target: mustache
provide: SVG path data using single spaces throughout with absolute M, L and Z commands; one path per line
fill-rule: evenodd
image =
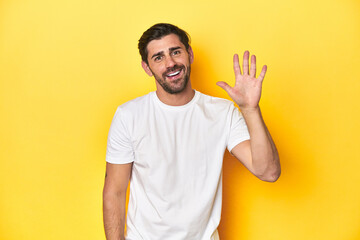
M 166 72 L 164 72 L 163 76 L 165 76 L 169 74 L 171 72 L 173 72 L 179 70 L 185 69 L 185 66 L 181 65 L 174 65 L 173 67 L 169 68 L 167 68 Z

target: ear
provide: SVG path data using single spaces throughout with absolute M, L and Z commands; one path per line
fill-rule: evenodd
M 144 70 L 150 77 L 153 76 L 152 72 L 149 67 L 148 64 L 146 64 L 143 60 L 141 63 L 142 67 Z
M 190 60 L 190 64 L 192 64 L 194 60 L 194 56 L 193 51 L 190 45 L 188 51 L 188 52 Z

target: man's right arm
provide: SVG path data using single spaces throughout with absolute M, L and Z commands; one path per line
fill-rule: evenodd
M 130 179 L 132 167 L 133 163 L 121 164 L 116 164 L 106 163 L 106 171 L 105 182 L 103 192 L 103 217 L 105 233 L 107 240 L 124 240 L 125 217 L 126 199 L 126 193 L 128 184 Z

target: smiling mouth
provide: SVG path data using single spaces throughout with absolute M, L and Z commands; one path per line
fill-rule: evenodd
M 168 77 L 172 77 L 176 76 L 180 74 L 181 70 L 178 70 L 178 71 L 165 75 Z

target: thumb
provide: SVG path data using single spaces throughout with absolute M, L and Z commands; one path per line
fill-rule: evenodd
M 230 92 L 232 88 L 231 88 L 226 82 L 220 81 L 216 83 L 218 86 L 222 88 L 229 94 L 229 92 Z

